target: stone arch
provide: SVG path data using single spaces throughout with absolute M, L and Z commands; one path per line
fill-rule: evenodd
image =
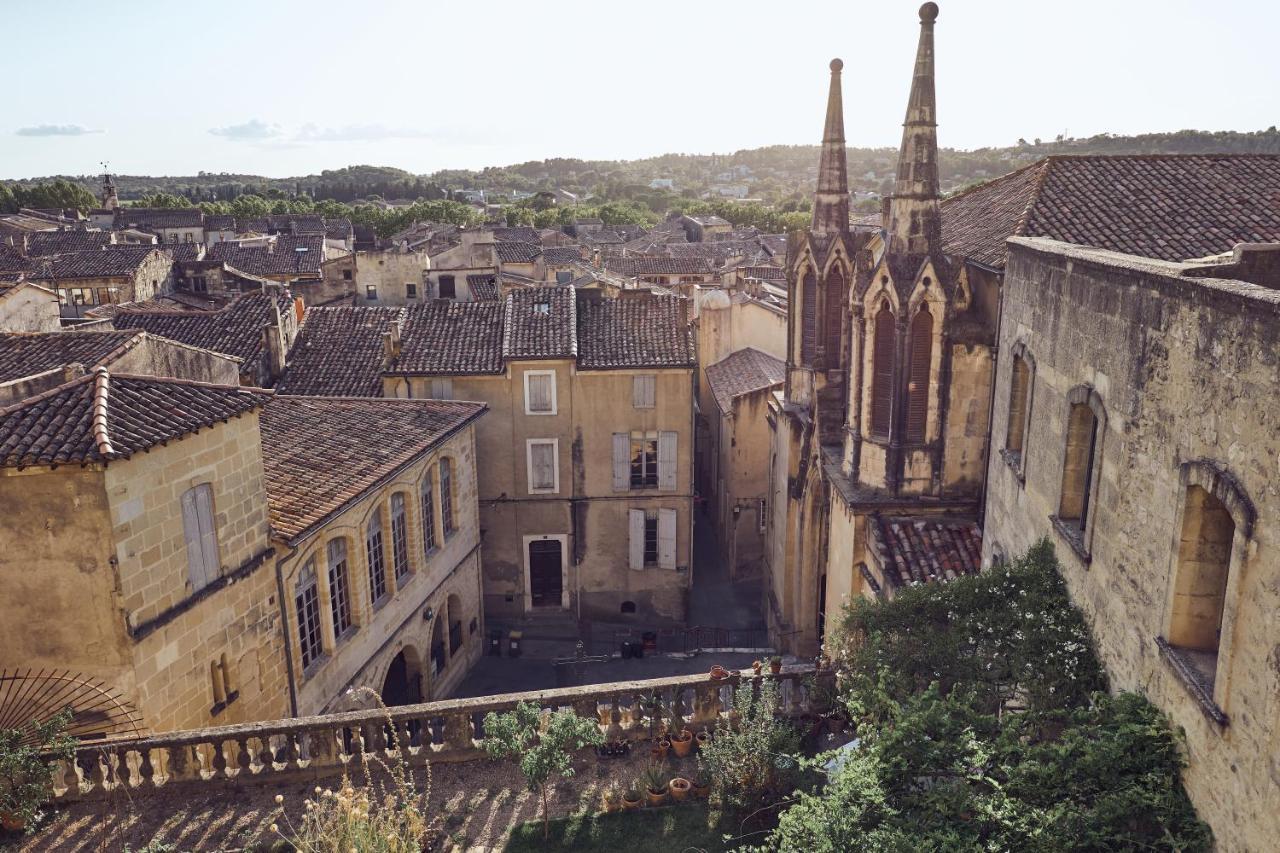
M 1024 341 L 1019 341 L 1010 350 L 1011 360 L 1010 387 L 1006 430 L 1005 449 L 1011 456 L 1013 461 L 1021 471 L 1025 458 L 1025 450 L 1034 398 L 1035 360 Z
M 422 658 L 419 652 L 413 645 L 405 645 L 390 661 L 382 677 L 380 695 L 384 704 L 388 706 L 414 704 L 424 701 Z

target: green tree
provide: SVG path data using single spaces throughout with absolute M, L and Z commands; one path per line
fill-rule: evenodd
M 143 196 L 135 206 L 150 208 L 173 209 L 187 208 L 192 206 L 190 201 L 184 197 L 164 192 Z
M 491 757 L 517 761 L 530 790 L 538 794 L 541 800 L 544 825 L 544 839 L 549 837 L 549 821 L 547 786 L 555 775 L 569 777 L 575 774 L 570 762 L 574 751 L 603 742 L 603 735 L 595 721 L 579 717 L 570 710 L 559 710 L 544 717 L 537 704 L 520 702 L 513 711 L 500 714 L 492 711 L 484 717 L 484 749 Z
M 733 709 L 737 717 L 736 722 L 723 715 L 717 718 L 713 739 L 703 748 L 702 763 L 710 782 L 712 799 L 740 813 L 751 813 L 777 805 L 794 786 L 797 776 L 801 739 L 794 727 L 779 719 L 778 679 L 764 678 L 757 682 L 744 680 L 735 691 Z
M 0 213 L 12 213 L 18 211 L 18 202 L 12 190 L 5 184 L 0 184 Z
M 51 770 L 45 756 L 63 760 L 69 760 L 76 740 L 64 733 L 72 718 L 71 710 L 67 709 L 43 721 L 35 720 L 20 728 L 0 728 L 0 812 L 25 823 L 27 832 L 33 832 L 42 816 L 42 808 L 51 795 Z
M 98 206 L 98 199 L 82 184 L 60 179 L 49 183 L 41 183 L 30 186 L 13 186 L 13 194 L 18 206 L 39 209 L 75 209 L 85 212 Z

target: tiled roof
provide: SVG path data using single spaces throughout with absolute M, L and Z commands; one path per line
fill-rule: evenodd
M 534 287 L 512 291 L 506 299 L 502 356 L 506 359 L 539 358 L 572 358 L 576 348 L 574 329 L 576 313 L 575 296 L 573 289 L 560 287 Z
M 115 218 L 115 228 L 134 227 L 151 229 L 162 228 L 200 228 L 204 225 L 201 209 L 192 207 L 177 209 L 139 208 L 117 208 Z
M 293 542 L 336 512 L 485 412 L 484 403 L 424 400 L 371 399 L 277 396 L 264 407 L 260 419 L 264 456 L 265 482 L 272 530 Z
M 158 246 L 140 245 L 110 245 L 97 250 L 61 253 L 42 259 L 32 267 L 30 277 L 34 280 L 90 278 L 131 277 L 152 254 L 164 256 Z
M 474 301 L 497 301 L 499 297 L 499 290 L 496 274 L 468 274 L 466 278 L 471 297 Z
M 494 244 L 500 263 L 533 263 L 542 251 L 540 246 L 531 243 L 519 241 L 499 241 Z
M 530 227 L 520 226 L 516 227 L 500 227 L 492 229 L 495 241 L 519 241 L 534 244 L 541 244 L 541 237 L 537 229 Z
M 734 398 L 780 384 L 785 380 L 785 362 L 760 350 L 749 347 L 732 353 L 706 368 L 706 379 L 719 408 L 726 413 L 731 411 Z
M 1089 155 L 1052 157 L 943 201 L 943 246 L 948 254 L 963 255 L 996 268 L 1004 267 L 1006 252 L 1004 241 L 1010 236 L 1042 236 L 1066 242 L 1163 260 L 1178 261 L 1224 253 L 1240 242 L 1272 242 L 1280 240 L 1280 155 Z
M 547 264 L 561 266 L 583 261 L 580 250 L 575 246 L 558 246 L 543 248 L 542 253 Z
M 127 457 L 262 406 L 270 394 L 259 390 L 207 384 L 173 379 L 115 374 L 102 369 L 0 411 L 0 466 L 13 467 L 100 462 Z
M 578 364 L 582 369 L 595 369 L 693 366 L 695 359 L 695 349 L 687 318 L 686 300 L 677 296 L 628 291 L 616 299 L 593 299 L 584 295 L 577 304 Z
M 58 230 L 33 232 L 27 240 L 27 253 L 31 256 L 45 256 L 63 252 L 96 250 L 112 243 L 112 232 L 105 231 Z
M 786 277 L 785 271 L 782 267 L 762 266 L 744 266 L 737 268 L 737 272 L 740 276 L 748 278 L 756 278 L 768 281 L 785 281 Z
M 681 258 L 646 256 L 608 257 L 604 262 L 605 269 L 629 276 L 662 275 L 705 275 L 713 272 L 713 266 L 708 258 Z
M 731 224 L 728 221 L 716 215 L 691 215 L 686 218 L 702 226 L 727 226 Z
M 77 332 L 12 333 L 0 335 L 0 382 L 6 382 L 63 367 L 72 363 L 78 363 L 90 368 L 107 363 L 136 344 L 140 336 L 137 331 L 84 331 Z
M 278 322 L 277 308 L 282 315 L 292 310 L 292 299 L 287 293 L 276 296 L 259 291 L 242 294 L 226 307 L 216 311 L 141 311 L 122 308 L 114 313 L 111 320 L 116 329 L 138 329 L 192 346 L 237 357 L 243 360 L 242 370 L 257 365 L 262 357 L 262 329 L 264 325 Z
M 202 243 L 171 243 L 157 246 L 177 262 L 188 262 L 200 260 L 204 247 Z
M 434 300 L 405 310 L 402 330 L 400 355 L 390 370 L 401 373 L 454 374 L 493 374 L 502 371 L 502 346 L 505 305 L 499 301 L 460 302 L 449 300 Z
M 32 269 L 33 262 L 29 257 L 10 246 L 0 243 L 0 271 L 9 272 L 22 272 Z
M 237 269 L 252 275 L 301 275 L 314 276 L 319 275 L 321 263 L 324 259 L 324 238 L 318 236 L 296 237 L 281 235 L 275 239 L 274 248 L 242 246 L 233 242 L 219 242 L 210 247 L 206 258 L 225 262 Z
M 982 531 L 979 522 L 938 516 L 922 516 L 907 518 L 885 518 L 874 514 L 869 525 L 870 541 L 883 567 L 887 581 L 898 588 L 920 583 L 951 580 L 963 575 L 977 574 L 981 568 Z
M 383 334 L 400 318 L 404 309 L 375 306 L 308 307 L 288 357 L 287 369 L 276 387 L 280 394 L 378 397 L 382 396 Z
M 230 231 L 234 232 L 236 225 L 236 221 L 234 216 L 229 214 L 211 214 L 204 217 L 204 229 L 207 231 Z
M 328 239 L 345 240 L 350 239 L 353 235 L 353 226 L 349 219 L 344 217 L 340 218 L 324 218 L 323 220 L 325 235 Z

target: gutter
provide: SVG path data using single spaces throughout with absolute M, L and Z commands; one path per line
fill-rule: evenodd
M 298 548 L 290 545 L 288 553 L 277 559 L 275 563 L 275 572 L 286 666 L 287 683 L 289 692 L 290 714 L 291 718 L 298 718 L 298 707 L 296 679 L 290 639 L 291 635 L 289 625 L 282 569 L 283 563 L 297 554 Z

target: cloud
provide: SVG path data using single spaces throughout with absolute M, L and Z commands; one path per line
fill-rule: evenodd
M 269 124 L 255 118 L 241 124 L 209 129 L 209 133 L 213 135 L 236 141 L 258 141 L 270 139 L 279 136 L 281 132 L 279 126 L 275 124 Z
M 429 131 L 409 128 L 390 128 L 379 124 L 359 125 L 349 125 L 341 127 L 321 127 L 311 124 L 301 126 L 296 136 L 297 140 L 307 142 L 336 142 L 373 141 L 395 139 L 427 138 L 434 135 Z
M 102 133 L 105 131 L 86 128 L 80 125 L 69 124 L 65 125 L 44 124 L 19 128 L 15 135 L 31 137 L 78 136 Z

